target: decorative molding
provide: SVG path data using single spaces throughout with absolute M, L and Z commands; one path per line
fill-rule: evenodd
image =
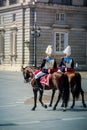
M 72 27 L 70 30 L 75 31 L 85 31 L 87 29 L 83 28 Z
M 65 24 L 53 24 L 52 27 L 55 28 L 59 28 L 70 29 L 70 26 Z
M 18 25 L 14 24 L 10 26 L 10 29 L 13 30 L 17 30 L 17 26 Z
M 5 27 L 4 26 L 0 26 L 0 31 L 5 31 Z

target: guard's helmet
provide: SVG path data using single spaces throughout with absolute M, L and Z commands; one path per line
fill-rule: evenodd
M 70 56 L 71 54 L 71 47 L 69 46 L 67 46 L 63 52 L 65 54 L 67 55 L 65 56 Z
M 51 56 L 53 52 L 52 45 L 48 45 L 48 47 L 47 47 L 45 52 L 47 56 Z

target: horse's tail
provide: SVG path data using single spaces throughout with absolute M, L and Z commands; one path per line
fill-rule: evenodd
M 79 97 L 81 90 L 81 74 L 80 73 L 76 73 L 76 77 L 77 89 L 76 94 L 76 98 L 80 98 Z
M 81 77 L 80 73 L 75 73 L 75 84 L 72 90 L 73 90 L 73 93 L 78 100 L 81 90 Z
M 69 83 L 68 76 L 65 74 L 63 74 L 63 78 L 64 82 L 63 81 L 64 85 L 63 83 L 64 88 L 63 93 L 63 99 L 68 102 L 69 100 Z

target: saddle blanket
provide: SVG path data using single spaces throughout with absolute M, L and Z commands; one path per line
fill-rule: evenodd
M 48 74 L 42 77 L 41 78 L 40 83 L 44 85 L 49 86 L 49 78 L 51 74 Z

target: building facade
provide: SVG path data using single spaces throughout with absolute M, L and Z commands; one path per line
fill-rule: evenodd
M 79 64 L 79 68 L 82 70 L 87 68 L 87 1 L 85 0 L 0 0 L 0 69 L 5 70 L 13 70 L 17 71 L 21 70 L 21 67 L 26 65 L 33 66 L 39 66 L 42 60 L 42 59 L 45 55 L 45 50 L 47 46 L 47 45 L 51 44 L 53 47 L 54 52 L 54 56 L 57 60 L 58 64 L 60 59 L 63 54 L 62 52 L 67 45 L 70 45 L 72 48 L 72 57 L 74 58 L 75 62 Z

